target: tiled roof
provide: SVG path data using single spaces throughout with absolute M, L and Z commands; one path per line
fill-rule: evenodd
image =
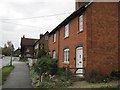
M 33 45 L 38 39 L 26 38 L 22 38 L 21 40 L 21 44 L 24 45 Z
M 83 2 L 78 10 L 75 11 L 62 22 L 54 29 L 51 31 L 49 35 L 52 35 L 50 34 L 54 33 L 60 28 L 66 24 L 71 20 L 77 16 L 77 15 L 81 15 L 84 10 L 85 12 L 86 8 L 85 6 L 89 4 L 89 2 Z
M 49 34 L 49 32 L 47 31 L 40 39 L 36 40 L 33 45 L 34 45 L 41 40 L 42 37 L 43 37 L 47 34 Z

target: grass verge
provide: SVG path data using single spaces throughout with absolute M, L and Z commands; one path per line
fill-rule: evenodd
M 2 69 L 2 84 L 4 84 L 4 80 L 5 82 L 10 73 L 14 68 L 14 66 L 4 66 Z
M 0 68 L 0 85 L 2 85 L 2 68 Z

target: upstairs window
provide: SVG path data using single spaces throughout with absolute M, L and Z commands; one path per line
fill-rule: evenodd
M 55 59 L 56 57 L 56 53 L 55 49 L 52 53 L 52 58 Z
M 64 49 L 64 62 L 65 64 L 69 64 L 69 49 Z
M 56 33 L 54 33 L 53 38 L 53 42 L 56 42 Z
M 65 27 L 64 34 L 64 36 L 65 38 L 69 36 L 69 25 L 68 23 Z
M 44 49 L 44 44 L 40 44 L 40 49 Z
M 83 31 L 83 16 L 82 14 L 79 18 L 79 32 Z
M 48 40 L 48 36 L 45 36 L 45 40 Z

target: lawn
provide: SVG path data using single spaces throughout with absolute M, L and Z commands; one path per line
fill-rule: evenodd
M 2 69 L 0 67 L 0 85 L 2 85 Z
M 2 85 L 4 82 L 4 80 L 5 82 L 10 73 L 14 68 L 14 66 L 4 66 L 2 69 Z
M 73 85 L 68 87 L 69 88 L 118 88 L 120 84 L 119 85 L 119 80 L 112 80 L 112 81 L 105 83 L 104 82 L 98 83 L 91 83 L 84 81 L 78 81 L 73 83 Z

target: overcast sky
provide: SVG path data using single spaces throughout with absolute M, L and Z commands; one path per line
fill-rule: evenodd
M 14 44 L 15 48 L 21 47 L 20 46 L 20 41 L 22 36 L 25 35 L 26 38 L 39 38 L 39 34 L 42 33 L 44 34 L 47 31 L 51 31 L 59 24 L 69 15 L 75 10 L 75 0 L 0 0 L 0 43 L 1 41 L 0 46 L 3 46 L 9 39 Z

